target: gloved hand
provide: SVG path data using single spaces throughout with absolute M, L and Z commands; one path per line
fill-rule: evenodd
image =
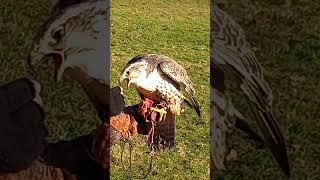
M 45 147 L 45 137 L 48 135 L 43 121 L 44 117 L 44 113 L 41 107 L 42 101 L 39 94 L 40 90 L 40 85 L 36 82 L 24 78 L 22 79 L 16 80 L 0 87 L 0 171 L 4 172 L 15 172 L 26 168 L 38 157 Z

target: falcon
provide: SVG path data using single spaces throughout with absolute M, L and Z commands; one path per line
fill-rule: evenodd
M 31 50 L 29 55 L 28 62 L 32 68 L 45 57 L 49 57 L 54 65 L 54 77 L 56 81 L 60 80 L 65 71 L 73 78 L 79 81 L 82 85 L 86 92 L 98 111 L 100 118 L 105 120 L 108 113 L 109 97 L 109 65 L 108 61 L 109 57 L 109 49 L 108 45 L 109 29 L 108 23 L 109 13 L 109 7 L 106 0 L 59 0 L 52 10 L 49 16 L 43 24 L 38 30 L 34 37 Z
M 199 104 L 195 96 L 195 91 L 185 69 L 174 60 L 171 58 L 163 55 L 151 54 L 141 54 L 136 56 L 128 62 L 124 69 L 120 78 L 121 83 L 126 80 L 128 87 L 131 86 L 135 88 L 145 102 L 153 102 L 150 104 L 160 104 L 160 107 L 151 107 L 153 111 L 158 111 L 160 115 L 160 135 L 163 141 L 167 143 L 170 148 L 174 144 L 175 119 L 176 115 L 180 115 L 182 109 L 182 105 L 185 101 L 194 108 L 200 118 L 200 109 Z M 185 91 L 190 102 L 187 99 L 182 92 Z M 167 117 L 171 118 L 161 118 L 165 112 Z
M 248 99 L 251 107 L 257 116 L 256 120 L 265 142 L 271 151 L 276 160 L 286 175 L 290 176 L 290 169 L 284 139 L 273 112 L 272 102 L 273 100 L 272 92 L 268 84 L 264 79 L 261 65 L 259 64 L 255 55 L 246 39 L 244 32 L 240 26 L 227 14 L 221 10 L 211 1 L 211 16 L 210 20 L 211 28 L 211 40 L 210 44 L 211 50 L 211 57 L 210 61 L 212 82 L 212 89 L 215 93 L 211 97 L 211 104 L 219 109 L 220 114 L 211 107 L 212 114 L 211 123 L 215 124 L 222 119 L 226 122 L 221 124 L 231 124 L 227 122 L 233 117 L 236 122 L 240 119 L 244 120 L 242 114 L 241 116 L 231 104 L 230 98 L 226 95 L 225 91 L 228 80 L 238 83 L 242 91 Z M 211 130 L 211 151 L 221 151 L 226 150 L 225 147 L 217 147 L 223 143 L 218 141 L 223 141 L 225 136 L 215 134 L 220 132 Z M 214 163 L 218 168 L 223 166 L 215 161 Z M 220 101 L 216 98 L 220 96 Z M 227 129 L 231 128 L 224 125 Z M 227 101 L 229 106 L 225 104 Z M 228 131 L 220 129 L 220 131 Z M 226 114 L 225 117 L 221 115 Z M 220 103 L 220 109 L 218 105 Z

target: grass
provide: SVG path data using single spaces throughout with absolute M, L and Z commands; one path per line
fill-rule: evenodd
M 320 123 L 319 103 L 320 95 L 319 91 L 320 85 L 319 61 L 320 49 L 319 30 L 320 32 L 319 19 L 320 4 L 310 0 L 302 1 L 251 1 L 247 0 L 239 1 L 225 0 L 218 3 L 220 7 L 230 14 L 242 27 L 245 31 L 248 39 L 265 71 L 263 72 L 273 91 L 274 97 L 274 111 L 285 137 L 292 171 L 291 179 L 320 179 L 319 156 Z M 285 179 L 280 171 L 270 152 L 264 149 L 257 150 L 251 143 L 246 142 L 244 138 L 240 137 L 240 133 L 236 133 L 233 142 L 239 154 L 238 159 L 227 164 L 228 171 L 224 172 L 222 176 L 225 179 Z M 253 124 L 254 120 L 251 114 L 245 112 L 251 112 L 242 97 L 234 99 L 236 105 L 243 114 L 248 117 L 248 121 Z
M 177 118 L 176 122 L 176 145 L 172 150 L 164 152 L 155 158 L 153 172 L 147 179 L 192 179 L 206 179 L 209 175 L 209 148 L 208 144 L 209 138 L 209 30 L 209 2 L 205 1 L 176 1 L 170 0 L 163 1 L 145 0 L 139 1 L 121 0 L 111 2 L 111 82 L 116 85 L 122 69 L 129 60 L 136 55 L 143 52 L 149 52 L 167 55 L 175 59 L 187 70 L 190 77 L 194 84 L 201 107 L 203 118 L 199 119 L 194 110 L 186 107 L 186 113 Z M 142 139 L 138 137 L 133 140 L 135 142 L 133 172 L 134 175 L 141 175 L 147 170 L 148 162 L 145 144 L 141 145 Z M 120 148 L 121 142 L 112 148 L 111 174 L 111 178 L 118 179 L 123 179 L 127 178 L 122 170 L 120 160 Z M 135 104 L 139 102 L 139 98 L 134 89 L 125 89 L 125 95 L 127 104 Z

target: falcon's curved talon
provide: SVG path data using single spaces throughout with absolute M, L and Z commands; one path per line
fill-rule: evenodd
M 164 116 L 167 112 L 165 109 L 167 108 L 159 108 L 151 107 L 150 110 L 153 111 L 158 112 L 160 114 L 159 121 L 160 123 L 162 121 Z

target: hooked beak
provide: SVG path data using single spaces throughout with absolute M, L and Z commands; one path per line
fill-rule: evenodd
M 34 48 L 30 53 L 27 60 L 28 62 L 29 67 L 34 73 L 35 71 L 35 66 L 45 57 L 50 56 L 54 65 L 54 78 L 56 82 L 60 80 L 63 74 L 62 64 L 64 61 L 64 55 L 62 51 L 54 51 L 47 53 L 42 52 L 39 48 Z
M 122 75 L 119 80 L 119 86 L 124 85 L 122 84 L 127 83 L 127 87 L 129 87 L 131 83 L 130 79 L 126 76 L 124 75 Z

